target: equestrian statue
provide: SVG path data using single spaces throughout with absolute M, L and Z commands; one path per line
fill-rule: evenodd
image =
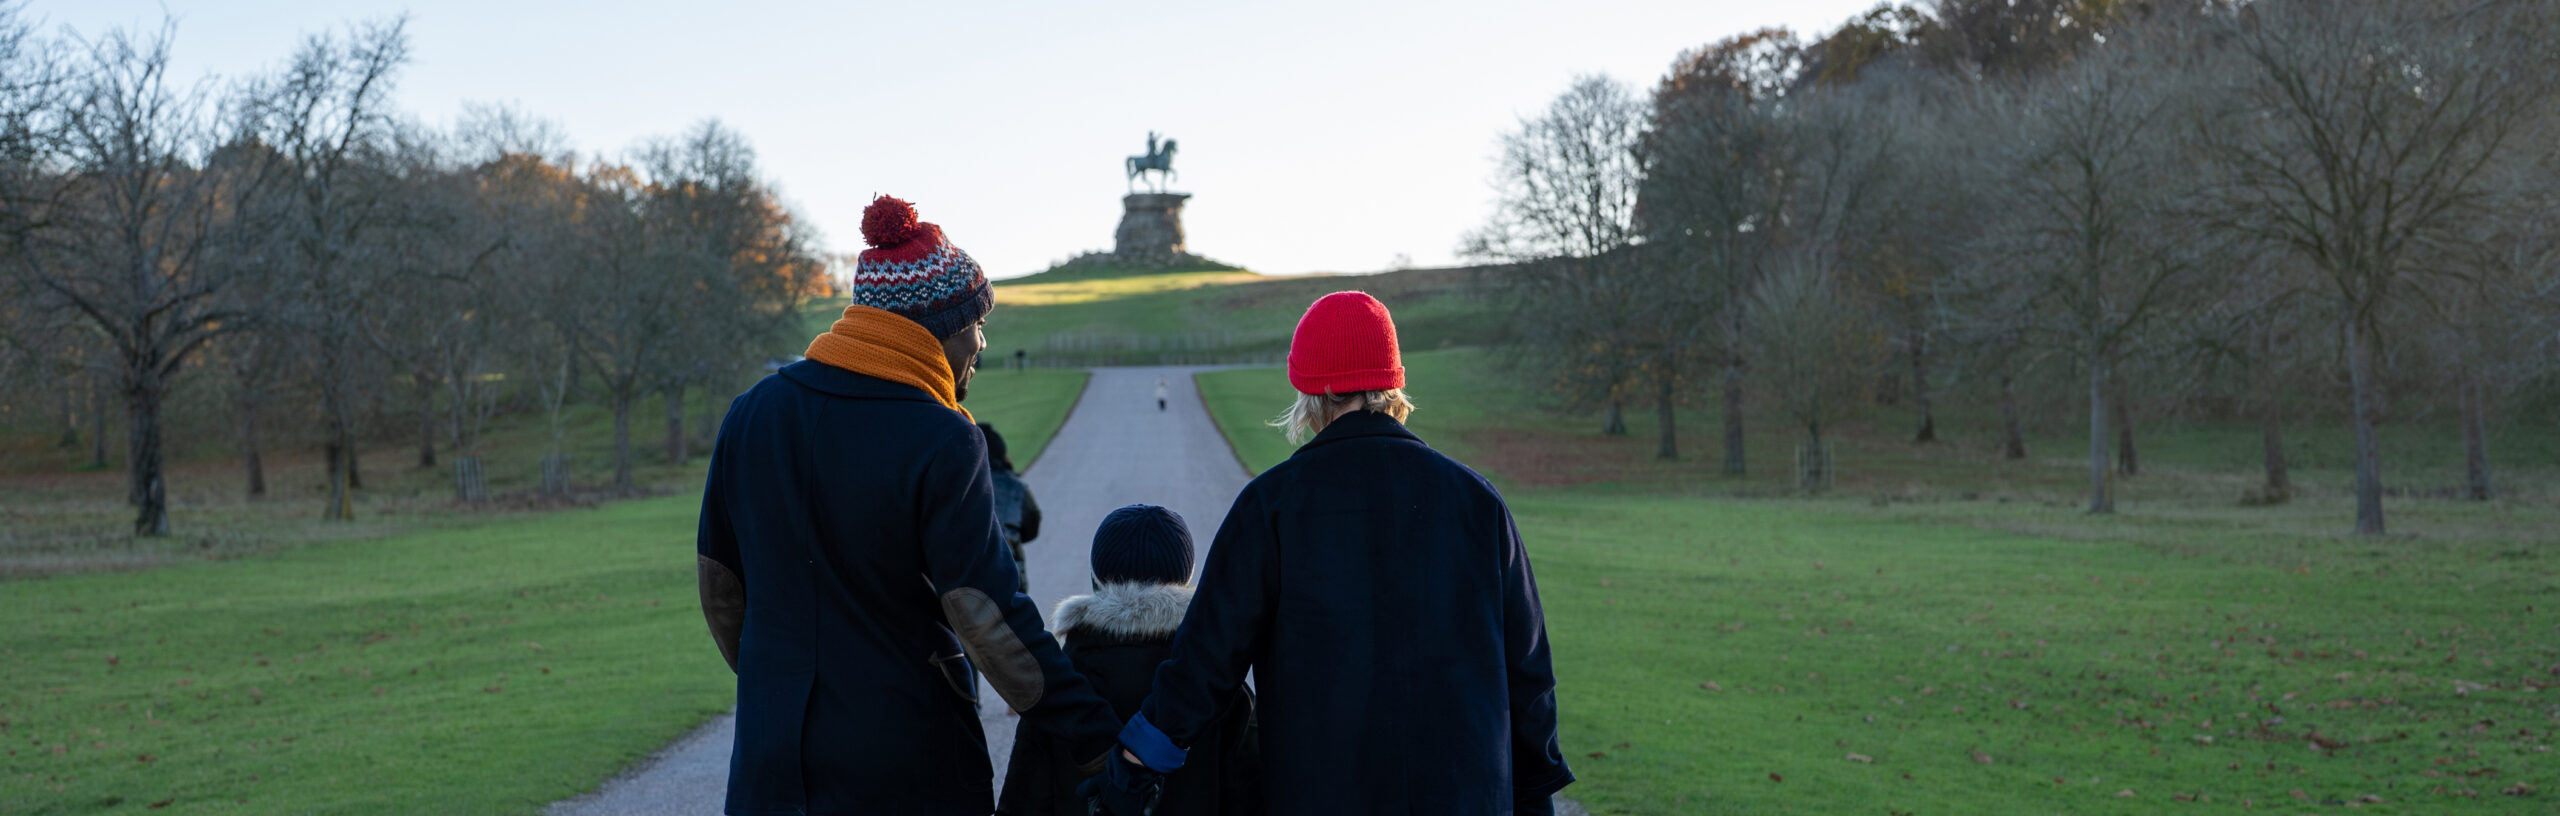
M 1169 177 L 1179 177 L 1172 169 L 1172 163 L 1177 147 L 1176 141 L 1169 138 L 1163 139 L 1159 148 L 1158 135 L 1151 130 L 1147 136 L 1148 146 L 1146 155 L 1126 157 L 1125 166 L 1130 188 L 1134 193 L 1134 181 L 1150 170 L 1158 173 L 1156 188 L 1158 193 L 1164 192 L 1164 184 Z

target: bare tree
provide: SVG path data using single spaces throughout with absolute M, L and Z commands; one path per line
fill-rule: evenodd
M 1639 240 L 1635 222 L 1638 188 L 1645 174 L 1640 152 L 1647 118 L 1643 102 L 1616 81 L 1597 75 L 1579 78 L 1540 115 L 1523 119 L 1518 129 L 1504 135 L 1497 177 L 1498 207 L 1488 225 L 1467 237 L 1461 254 L 1484 260 L 1519 264 L 1512 274 L 1495 276 L 1518 307 L 1510 324 L 1517 333 L 1513 350 L 1571 403 L 1606 405 L 1610 416 L 1608 431 L 1624 433 L 1618 417 L 1641 360 L 1633 316 L 1648 296 L 1632 249 Z
M 1652 278 L 1656 290 L 1645 322 L 1660 339 L 1664 358 L 1679 362 L 1708 345 L 1722 370 L 1723 411 L 1722 468 L 1727 476 L 1746 474 L 1744 384 L 1749 367 L 1748 298 L 1781 239 L 1793 176 L 1784 104 L 1789 82 L 1799 73 L 1804 51 L 1784 29 L 1766 29 L 1735 36 L 1682 54 L 1655 90 L 1646 175 L 1642 191 L 1644 229 L 1667 258 Z M 1665 404 L 1677 383 L 1664 377 Z
M 2400 298 L 2422 295 L 2425 282 L 2460 273 L 2440 262 L 2444 245 L 2484 201 L 2486 179 L 2511 141 L 2549 99 L 2555 73 L 2551 5 L 2541 3 L 2355 0 L 2283 0 L 2253 4 L 2223 25 L 2236 51 L 2224 114 L 2198 132 L 2219 169 L 2225 228 L 2285 246 L 2317 270 L 2344 337 L 2356 444 L 2356 531 L 2370 536 L 2385 533 L 2377 415 L 2380 383 L 2374 357 L 2386 310 Z
M 1872 323 L 1872 307 L 1855 302 L 1816 253 L 1796 252 L 1772 265 L 1771 273 L 1757 281 L 1751 294 L 1750 350 L 1757 363 L 1754 370 L 1779 406 L 1806 435 L 1798 460 L 1805 464 L 1798 476 L 1800 487 L 1817 488 L 1829 483 L 1832 468 L 1830 450 L 1823 437 L 1824 428 L 1864 404 L 1875 368 L 1886 351 L 1882 335 Z
M 112 376 L 126 408 L 128 493 L 138 510 L 133 532 L 158 536 L 169 532 L 162 417 L 174 374 L 206 343 L 256 317 L 234 310 L 224 296 L 240 275 L 254 273 L 253 265 L 216 262 L 220 254 L 245 250 L 235 216 L 267 177 L 265 164 L 255 149 L 225 148 L 208 86 L 176 87 L 168 76 L 171 27 L 148 36 L 113 30 L 82 48 L 60 108 L 38 117 L 49 136 L 28 148 L 44 150 L 10 173 L 11 273 L 82 315 L 112 350 Z M 52 173 L 44 167 L 55 160 L 66 170 Z
M 1994 220 L 1961 285 L 1974 290 L 1981 313 L 2017 321 L 2014 336 L 2024 343 L 2069 350 L 2086 376 L 2089 437 L 2090 513 L 2114 510 L 2108 451 L 2110 387 L 2128 344 L 2180 294 L 2180 284 L 2198 269 L 2193 245 L 2182 237 L 2174 146 L 2169 137 L 2179 128 L 2170 73 L 2138 59 L 2128 37 L 2114 47 L 2098 50 L 2056 73 L 2013 92 L 1992 91 L 1977 98 L 1990 106 L 1977 120 L 2013 124 L 1980 160 L 1995 181 L 1982 191 Z
M 329 503 L 323 517 L 334 520 L 352 520 L 360 404 L 372 379 L 363 375 L 369 364 L 360 326 L 381 276 L 379 260 L 364 257 L 371 239 L 398 214 L 398 190 L 384 162 L 393 74 L 408 58 L 404 19 L 359 26 L 342 38 L 328 32 L 307 38 L 282 72 L 253 87 L 254 120 L 291 172 L 281 203 L 280 236 L 296 287 L 291 321 L 309 343 L 330 461 Z

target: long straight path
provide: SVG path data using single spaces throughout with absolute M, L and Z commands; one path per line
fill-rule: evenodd
M 1093 531 L 1109 511 L 1134 502 L 1164 505 L 1185 517 L 1195 537 L 1195 558 L 1205 558 L 1210 540 L 1248 477 L 1205 410 L 1191 377 L 1199 367 L 1096 368 L 1073 413 L 1024 475 L 1044 513 L 1041 538 L 1025 546 L 1030 594 L 1047 616 L 1060 600 L 1090 590 L 1089 551 Z M 545 812 L 557 816 L 706 816 L 720 813 L 734 731 L 732 718 L 725 714 L 590 794 L 551 805 Z M 981 716 L 1000 787 L 1019 718 L 982 682 Z M 1157 395 L 1159 382 L 1165 394 L 1160 407 Z

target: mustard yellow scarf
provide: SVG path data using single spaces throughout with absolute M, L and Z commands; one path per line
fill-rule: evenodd
M 958 402 L 956 380 L 939 341 L 916 322 L 886 310 L 860 305 L 849 305 L 829 332 L 815 336 L 804 356 L 820 363 L 888 381 L 915 386 L 932 395 L 939 402 L 974 422 L 974 417 Z

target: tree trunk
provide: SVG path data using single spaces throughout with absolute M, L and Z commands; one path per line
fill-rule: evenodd
M 2138 457 L 2127 389 L 2118 368 L 2115 373 L 2111 374 L 2109 399 L 2111 408 L 2111 422 L 2114 426 L 2117 438 L 2116 462 L 2118 473 L 2127 476 L 2139 475 Z
M 1800 489 L 1818 489 L 1831 480 L 1830 461 L 1821 437 L 1819 420 L 1807 422 L 1807 440 L 1799 454 L 1798 477 Z
M 2262 438 L 2265 479 L 2264 490 L 2271 498 L 2288 496 L 2292 493 L 2284 448 L 2282 403 L 2270 398 L 2262 409 Z
M 344 453 L 348 486 L 351 491 L 364 489 L 364 483 L 361 476 L 361 460 L 360 445 L 351 431 L 344 447 Z
M 2284 448 L 2283 427 L 2284 413 L 2283 392 L 2274 367 L 2274 334 L 2271 329 L 2260 333 L 2258 374 L 2261 397 L 2262 439 L 2265 477 L 2264 491 L 2271 500 L 2288 497 L 2292 491 Z
M 2465 498 L 2476 501 L 2488 501 L 2493 497 L 2488 466 L 2485 432 L 2485 412 L 2486 392 L 2485 385 L 2477 373 L 2465 366 L 2461 387 L 2462 417 L 2466 457 L 2466 471 Z
M 77 386 L 67 385 L 58 389 L 63 425 L 63 432 L 58 444 L 58 448 L 68 450 L 78 448 L 80 441 L 76 401 Z
M 246 482 L 246 495 L 251 498 L 263 497 L 266 491 L 257 418 L 258 399 L 252 395 L 241 400 L 241 442 Z
M 2382 486 L 2379 473 L 2379 444 L 2375 424 L 2377 384 L 2374 380 L 2369 342 L 2365 327 L 2350 311 L 2346 328 L 2348 358 L 2352 391 L 2352 422 L 2356 448 L 2355 470 L 2356 534 L 2379 536 L 2386 532 L 2382 501 Z
M 419 429 L 419 459 L 417 467 L 423 469 L 432 469 L 437 466 L 436 451 L 437 412 L 434 406 L 435 383 L 423 376 L 417 378 L 417 390 Z
M 1602 432 L 1603 436 L 1624 436 L 1628 434 L 1623 415 L 1623 402 L 1617 399 L 1610 399 L 1607 406 Z
M 635 492 L 636 484 L 634 477 L 630 436 L 630 421 L 634 398 L 627 388 L 615 393 L 613 400 L 615 459 L 615 472 L 613 487 L 620 494 L 627 495 Z
M 2108 405 L 2106 385 L 2108 378 L 2104 355 L 2093 351 L 2088 362 L 2089 434 L 2089 453 L 2090 501 L 2088 512 L 2095 514 L 2112 513 L 2114 509 L 2108 464 L 2107 433 Z
M 1743 402 L 1744 369 L 1739 361 L 1727 363 L 1724 380 L 1723 453 L 1723 474 L 1729 476 L 1742 476 L 1747 474 L 1744 444 Z
M 2022 460 L 2028 456 L 2023 437 L 2022 421 L 2014 375 L 2004 370 L 2000 377 L 2001 404 L 2004 438 L 2003 457 L 2010 460 Z
M 128 417 L 128 456 L 131 489 L 138 509 L 134 530 L 136 536 L 161 536 L 169 533 L 161 420 L 160 414 L 163 386 L 154 375 L 146 370 L 133 373 L 135 381 L 126 394 Z
M 91 415 L 92 468 L 103 469 L 107 466 L 108 450 L 107 435 L 105 431 L 106 407 L 106 388 L 101 376 L 93 376 L 90 383 L 89 404 Z
M 1667 374 L 1659 377 L 1657 400 L 1658 421 L 1660 428 L 1660 438 L 1657 454 L 1657 459 L 1676 460 L 1678 456 L 1675 428 L 1675 407 L 1674 403 L 1675 383 L 1674 378 Z
M 127 442 L 125 449 L 128 492 L 128 505 L 138 510 L 144 507 L 146 500 L 146 486 L 141 465 L 141 457 L 145 452 L 139 443 L 142 431 L 137 422 L 141 415 L 139 402 L 142 385 L 129 379 L 124 384 L 121 396 L 127 416 L 126 434 Z M 147 368 L 148 364 L 138 364 L 128 370 L 138 372 Z M 127 378 L 139 378 L 140 373 L 128 374 Z M 157 405 L 151 413 L 157 418 Z
M 348 446 L 334 439 L 326 443 L 324 457 L 327 463 L 328 493 L 328 503 L 324 510 L 324 520 L 339 521 L 352 521 L 352 499 L 349 475 L 349 465 L 352 460 L 347 454 Z
M 683 404 L 684 387 L 680 385 L 670 385 L 664 391 L 666 430 L 666 452 L 670 463 L 681 467 L 689 457 L 684 419 Z
M 1928 338 L 1926 331 L 1913 331 L 1909 344 L 1915 402 L 1920 414 L 1919 426 L 1914 438 L 1918 443 L 1929 443 L 1937 440 L 1932 402 L 1930 393 L 1929 368 L 1926 355 Z

